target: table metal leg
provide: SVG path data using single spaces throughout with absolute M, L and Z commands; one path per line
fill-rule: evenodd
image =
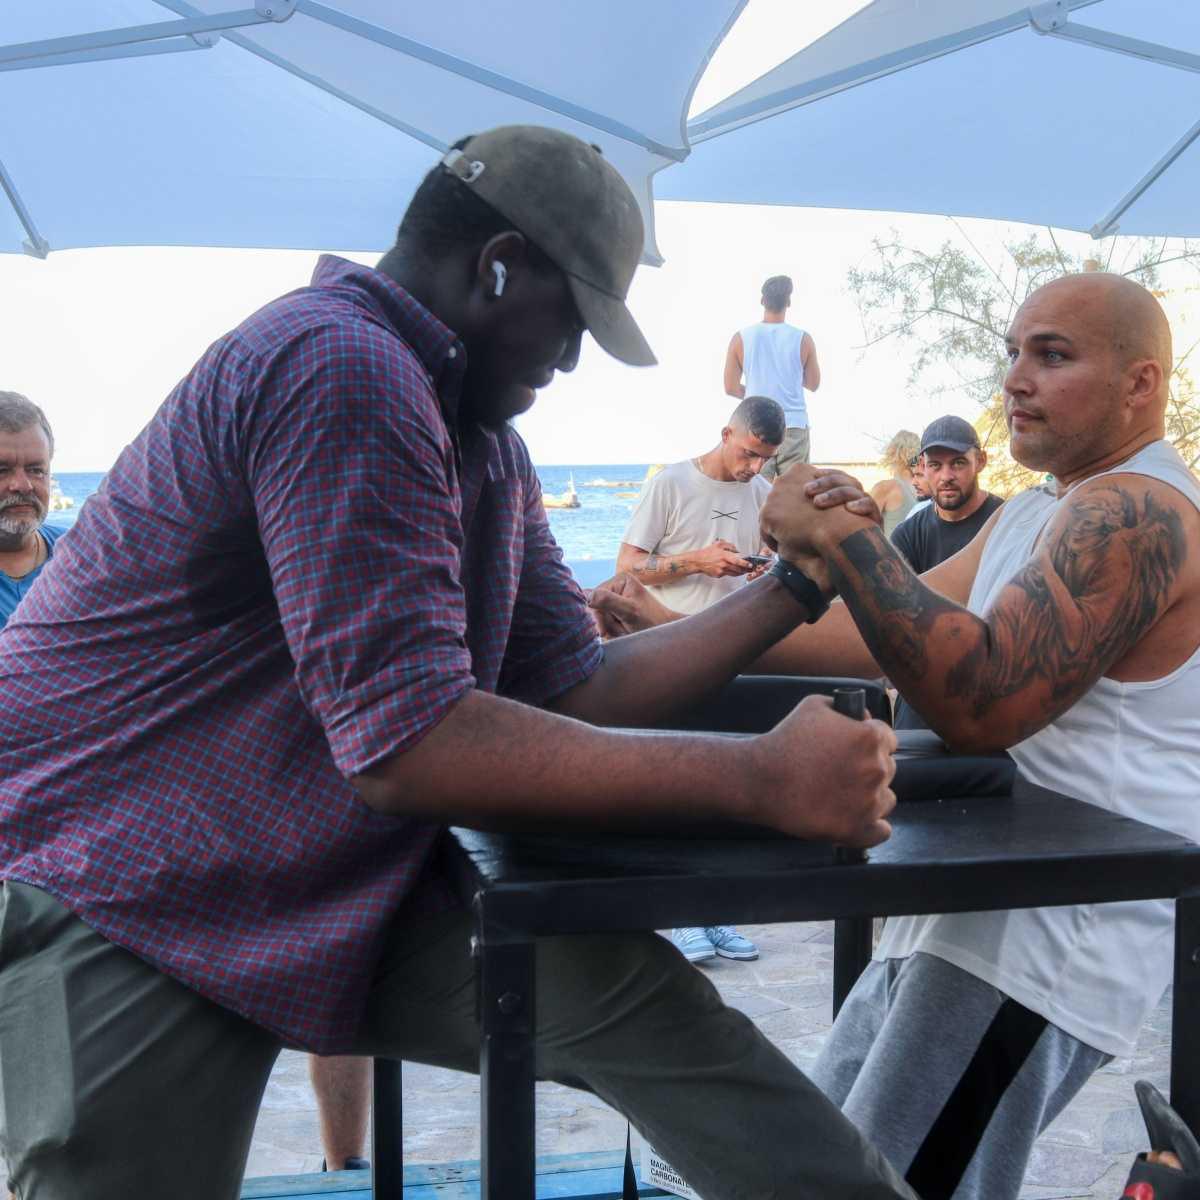
M 535 1024 L 534 999 L 535 960 L 533 943 L 488 945 L 485 939 L 479 948 L 481 1040 L 480 1082 L 481 1086 L 481 1192 L 483 1200 L 535 1200 L 534 1038 Z
M 372 1150 L 372 1200 L 402 1200 L 403 1186 L 402 1063 L 398 1060 L 375 1058 L 373 1067 Z
M 1189 894 L 1176 899 L 1176 949 L 1173 999 L 1170 1085 L 1172 1105 L 1192 1130 L 1200 1137 L 1200 1002 L 1200 894 Z
M 870 961 L 872 950 L 873 919 L 869 917 L 854 917 L 835 921 L 834 938 L 834 963 L 833 1014 L 835 1018 L 851 989 Z

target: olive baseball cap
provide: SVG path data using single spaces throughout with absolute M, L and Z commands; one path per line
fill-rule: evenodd
M 935 447 L 961 452 L 980 446 L 977 432 L 971 424 L 964 419 L 953 415 L 948 415 L 937 419 L 927 426 L 922 435 L 920 447 L 921 453 Z
M 442 158 L 442 165 L 545 253 L 565 274 L 583 322 L 602 349 L 630 365 L 654 365 L 657 360 L 624 302 L 643 249 L 644 227 L 637 201 L 623 177 L 605 158 L 598 148 L 562 131 L 539 126 L 515 125 L 498 127 L 470 137 L 461 149 L 452 149 Z

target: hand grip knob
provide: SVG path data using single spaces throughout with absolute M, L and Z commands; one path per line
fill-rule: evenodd
M 866 691 L 860 687 L 837 687 L 833 693 L 833 707 L 835 712 L 853 719 L 862 720 L 866 715 Z M 835 861 L 839 863 L 860 863 L 867 861 L 867 854 L 865 850 L 840 846 L 835 848 Z
M 866 697 L 865 690 L 860 687 L 838 687 L 833 690 L 833 707 L 835 712 L 851 718 L 861 720 L 866 716 Z

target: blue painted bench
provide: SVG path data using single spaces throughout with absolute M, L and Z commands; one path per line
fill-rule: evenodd
M 621 1200 L 624 1156 L 623 1150 L 546 1156 L 536 1162 L 537 1200 Z M 373 1194 L 367 1172 L 342 1171 L 319 1175 L 311 1174 L 246 1180 L 241 1194 L 244 1200 L 321 1200 L 334 1196 L 350 1200 L 368 1200 Z M 481 1190 L 479 1161 L 443 1164 L 405 1166 L 403 1200 L 479 1200 Z M 648 1185 L 639 1185 L 638 1197 L 661 1197 L 669 1194 Z

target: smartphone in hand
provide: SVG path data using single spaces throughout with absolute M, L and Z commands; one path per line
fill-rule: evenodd
M 742 554 L 741 557 L 755 567 L 763 566 L 769 563 L 773 560 L 774 555 L 750 554 Z

